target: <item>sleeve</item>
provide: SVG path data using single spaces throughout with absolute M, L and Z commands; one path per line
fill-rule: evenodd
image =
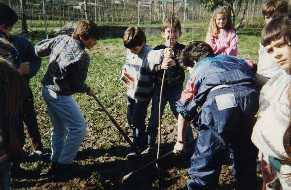
M 237 56 L 238 54 L 238 37 L 235 31 L 233 31 L 230 33 L 229 42 L 228 41 L 229 46 L 227 48 L 226 46 L 225 53 L 228 55 Z
M 150 71 L 154 72 L 155 71 L 159 71 L 161 62 L 162 62 L 163 58 L 163 49 L 159 50 L 152 50 L 148 53 L 147 58 L 148 64 Z
M 195 77 L 192 77 L 187 83 L 181 95 L 181 97 L 179 101 L 178 100 L 176 104 L 177 108 L 177 112 L 183 116 L 183 118 L 184 118 L 189 121 L 193 119 L 196 113 L 197 109 L 197 104 L 195 98 L 197 91 L 197 86 Z
M 54 37 L 56 38 L 46 39 L 39 42 L 35 45 L 35 53 L 37 56 L 44 57 L 50 55 L 52 49 L 58 38 L 59 37 Z
M 22 61 L 28 61 L 30 64 L 30 69 L 29 78 L 31 78 L 36 75 L 36 74 L 39 69 L 41 64 L 41 60 L 40 57 L 38 57 L 35 53 L 33 45 L 27 40 L 25 40 L 26 42 L 25 48 L 26 47 L 24 50 L 25 51 L 24 56 L 24 60 Z

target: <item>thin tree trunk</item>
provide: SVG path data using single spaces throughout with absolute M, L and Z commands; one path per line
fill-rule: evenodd
M 84 9 L 85 19 L 88 20 L 87 6 L 87 0 L 84 0 Z
M 26 16 L 25 12 L 26 8 L 26 0 L 20 0 L 21 6 L 21 15 L 22 19 L 21 17 L 22 30 L 22 34 L 26 34 L 28 33 L 28 29 Z

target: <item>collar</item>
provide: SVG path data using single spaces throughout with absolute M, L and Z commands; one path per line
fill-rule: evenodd
M 81 40 L 77 39 L 76 39 L 71 36 L 72 39 L 83 49 L 85 49 L 85 45 L 84 44 Z

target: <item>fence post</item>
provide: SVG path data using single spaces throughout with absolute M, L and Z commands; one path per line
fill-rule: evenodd
M 87 7 L 87 0 L 84 0 L 84 9 L 85 15 L 85 19 L 88 20 Z
M 138 4 L 137 11 L 138 22 L 137 24 L 139 27 L 140 23 L 140 1 L 138 0 Z
M 186 22 L 187 18 L 187 0 L 184 0 L 184 16 L 183 21 Z
M 22 0 L 20 1 L 21 7 L 21 13 L 22 17 L 21 21 L 22 25 L 22 34 L 27 34 L 28 30 L 28 28 L 27 24 L 25 11 L 26 7 L 26 0 Z
M 95 17 L 95 23 L 97 23 L 97 0 L 95 0 L 95 7 L 94 11 Z
M 46 38 L 48 38 L 47 23 L 47 19 L 46 8 L 46 4 L 45 0 L 43 0 L 42 3 L 42 9 L 44 20 L 45 30 Z

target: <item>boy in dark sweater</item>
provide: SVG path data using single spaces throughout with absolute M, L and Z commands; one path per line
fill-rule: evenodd
M 175 66 L 168 69 L 165 74 L 165 79 L 163 89 L 162 98 L 160 101 L 160 95 L 161 87 L 163 72 L 158 66 L 157 68 L 158 72 L 156 73 L 155 82 L 155 86 L 153 95 L 152 100 L 152 104 L 151 113 L 148 130 L 147 129 L 148 141 L 148 148 L 144 153 L 150 152 L 153 148 L 155 144 L 157 133 L 157 129 L 159 118 L 159 104 L 161 100 L 161 117 L 162 117 L 164 109 L 167 103 L 169 103 L 172 112 L 177 119 L 178 114 L 176 108 L 176 103 L 179 99 L 183 88 L 183 84 L 185 77 L 184 69 L 177 63 L 176 59 L 179 55 L 185 46 L 177 42 L 182 33 L 181 30 L 181 22 L 176 18 L 172 17 L 166 19 L 163 24 L 161 34 L 165 41 L 164 44 L 159 45 L 154 48 L 154 50 L 158 50 L 167 48 L 171 48 L 174 53 L 174 59 L 176 63 Z
M 144 33 L 141 28 L 137 27 L 129 27 L 125 32 L 123 38 L 124 45 L 127 49 L 127 53 L 125 63 L 122 69 L 122 74 L 121 78 L 127 88 L 128 104 L 128 108 L 127 117 L 129 126 L 133 129 L 134 143 L 141 152 L 146 146 L 145 121 L 147 112 L 147 108 L 153 93 L 154 85 L 154 75 L 156 72 L 157 68 L 162 69 L 167 69 L 175 64 L 170 56 L 170 52 L 166 50 L 153 50 L 148 46 L 146 44 L 146 37 Z M 135 155 L 135 152 L 129 152 L 128 157 Z

